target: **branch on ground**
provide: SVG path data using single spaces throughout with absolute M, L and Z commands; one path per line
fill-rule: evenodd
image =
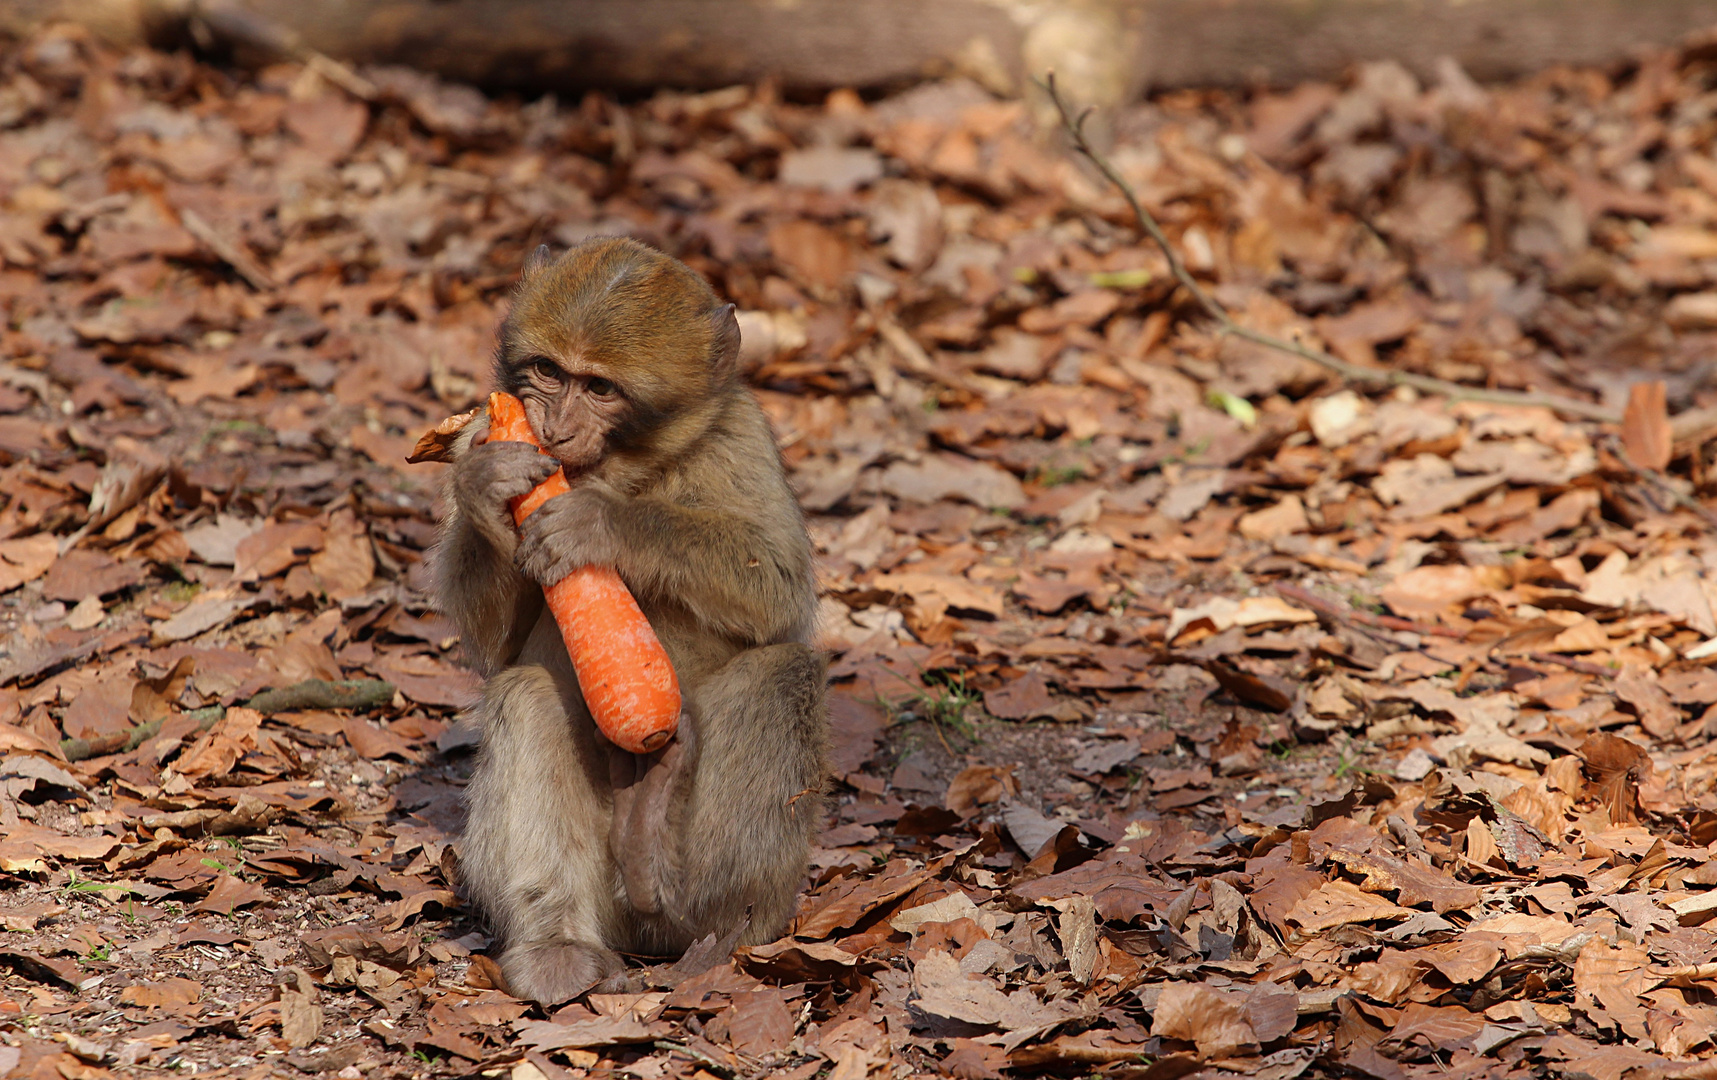
M 1048 93 L 1076 150 L 1119 190 L 1135 216 L 1139 229 L 1149 236 L 1167 260 L 1174 278 L 1215 322 L 1219 332 L 1299 357 L 1325 368 L 1347 382 L 1362 385 L 1402 386 L 1455 399 L 1510 405 L 1544 407 L 1568 417 L 1612 423 L 1621 421 L 1618 413 L 1602 405 L 1560 395 L 1472 387 L 1417 373 L 1368 367 L 1344 361 L 1323 350 L 1243 326 L 1191 275 L 1153 215 L 1142 205 L 1133 187 L 1106 157 L 1091 144 L 1084 130 L 1089 108 L 1075 116 L 1056 85 L 1054 73 L 1049 71 L 1039 85 Z

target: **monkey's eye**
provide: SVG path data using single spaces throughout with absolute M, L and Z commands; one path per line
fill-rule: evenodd
M 616 394 L 618 389 L 614 383 L 607 379 L 599 377 L 593 377 L 586 383 L 588 392 L 597 397 L 610 397 Z
M 542 378 L 549 381 L 558 382 L 563 378 L 563 370 L 553 362 L 545 358 L 537 358 L 531 366 L 534 372 Z

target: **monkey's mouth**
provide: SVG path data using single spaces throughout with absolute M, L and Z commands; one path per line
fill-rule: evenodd
M 569 481 L 576 479 L 593 468 L 600 461 L 600 453 L 592 453 L 583 447 L 575 445 L 568 446 L 569 440 L 554 445 L 549 448 L 550 455 L 561 464 L 562 470 Z

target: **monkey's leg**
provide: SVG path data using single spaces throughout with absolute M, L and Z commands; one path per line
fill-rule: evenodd
M 784 644 L 742 652 L 693 691 L 677 742 L 661 754 L 637 758 L 632 784 L 626 785 L 623 765 L 617 768 L 611 845 L 634 909 L 645 917 L 641 942 L 657 948 L 681 948 L 704 933 L 729 931 L 751 910 L 749 941 L 770 940 L 787 919 L 805 866 L 811 836 L 821 824 L 827 729 L 824 693 L 826 666 L 822 655 L 804 645 Z
M 563 694 L 548 671 L 535 665 L 509 668 L 489 681 L 472 717 L 484 733 L 481 754 L 466 797 L 470 808 L 461 865 L 472 897 L 489 917 L 506 946 L 499 963 L 514 994 L 547 1003 L 566 1000 L 620 969 L 621 960 L 606 944 L 612 938 L 616 918 L 612 866 L 606 850 L 609 810 L 605 797 L 608 765 L 590 737 L 580 738 L 581 702 Z

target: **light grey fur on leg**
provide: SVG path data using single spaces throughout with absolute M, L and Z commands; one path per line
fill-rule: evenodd
M 615 872 L 608 854 L 607 764 L 576 725 L 590 726 L 577 692 L 566 696 L 546 668 L 523 664 L 491 677 L 469 719 L 484 732 L 481 754 L 467 796 L 469 814 L 461 866 L 472 899 L 489 915 L 506 948 L 499 961 L 513 993 L 548 1003 L 568 999 L 619 968 L 620 960 L 605 944 L 613 940 L 617 918 Z

